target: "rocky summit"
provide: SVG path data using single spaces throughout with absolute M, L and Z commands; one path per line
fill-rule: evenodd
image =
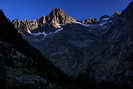
M 67 15 L 64 11 L 59 8 L 53 9 L 48 16 L 43 16 L 40 18 L 33 20 L 14 20 L 10 22 L 4 15 L 2 11 L 0 13 L 0 81 L 2 89 L 120 89 L 124 88 L 133 89 L 133 27 L 133 0 L 124 11 L 119 12 L 115 12 L 112 16 L 104 15 L 99 19 L 91 18 L 86 19 L 82 21 L 77 20 Z
M 26 32 L 30 33 L 30 31 L 38 29 L 54 29 L 62 27 L 60 26 L 62 25 L 70 23 L 76 22 L 76 20 L 69 16 L 62 10 L 59 8 L 54 8 L 47 16 L 43 16 L 37 19 L 33 20 L 24 20 L 20 21 L 20 20 L 15 19 L 11 22 L 16 26 L 14 27 L 18 29 L 20 33 L 26 33 Z
M 76 20 L 69 16 L 67 16 L 65 12 L 59 8 L 55 8 L 55 10 L 54 8 L 48 16 L 46 16 L 46 21 L 52 24 L 56 24 L 54 25 L 59 24 L 66 24 L 71 23 L 76 21 Z M 54 27 L 54 26 L 53 25 L 53 27 Z

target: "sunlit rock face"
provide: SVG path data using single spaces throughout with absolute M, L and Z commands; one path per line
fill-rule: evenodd
M 31 20 L 33 21 L 28 20 L 24 20 L 22 21 L 18 20 L 14 20 L 13 19 L 12 24 L 14 24 L 15 28 L 18 29 L 19 34 L 20 33 L 31 33 L 31 31 L 38 28 L 39 26 L 38 22 L 36 21 L 38 20 Z
M 76 21 L 76 20 L 69 16 L 62 10 L 59 8 L 55 8 L 55 10 L 54 8 L 48 16 L 46 16 L 47 21 L 50 22 L 57 22 L 59 24 L 66 24 L 71 23 L 75 21 Z
M 17 19 L 12 21 L 13 25 L 14 23 L 15 28 L 17 28 L 20 33 L 24 33 L 28 32 L 26 33 L 31 33 L 31 31 L 39 29 L 44 29 L 44 30 L 48 28 L 48 29 L 52 29 L 56 30 L 57 28 L 61 28 L 61 26 L 67 24 L 72 23 L 77 21 L 73 18 L 67 15 L 64 11 L 59 8 L 55 8 L 47 15 L 49 16 L 43 16 L 34 20 L 17 20 Z

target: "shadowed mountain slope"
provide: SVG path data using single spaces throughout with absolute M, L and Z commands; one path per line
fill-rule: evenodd
M 84 81 L 88 80 L 87 84 L 84 82 L 79 81 L 79 82 L 84 83 L 89 86 L 89 82 L 93 87 L 100 88 L 104 88 L 106 89 L 128 87 L 132 88 L 133 81 L 132 80 L 133 72 L 132 68 L 133 68 L 132 64 L 133 42 L 133 25 L 132 21 L 133 17 L 132 10 L 133 12 L 133 3 L 132 1 L 129 5 L 121 14 L 112 16 L 106 24 L 99 24 L 99 23 L 92 25 L 91 24 L 87 25 L 86 25 L 75 23 L 65 25 L 62 30 L 54 34 L 51 34 L 47 36 L 43 39 L 39 41 L 34 41 L 34 39 L 28 41 L 32 44 L 32 45 L 41 51 L 44 55 L 48 57 L 48 58 L 53 64 L 61 69 L 66 74 L 73 77 L 78 78 L 82 76 L 82 77 Z M 85 89 L 85 85 L 84 84 L 84 89 Z
M 5 68 L 11 69 L 12 72 L 10 73 L 17 73 L 12 71 L 14 70 L 12 69 L 25 69 L 30 71 L 31 73 L 31 70 L 34 71 L 32 70 L 36 71 L 39 76 L 45 77 L 52 82 L 52 81 L 55 82 L 63 84 L 65 82 L 70 79 L 61 71 L 56 67 L 45 57 L 36 49 L 30 45 L 29 44 L 26 40 L 24 40 L 20 34 L 17 31 L 7 18 L 5 17 L 3 12 L 1 10 L 0 12 L 0 45 L 1 43 L 0 50 L 0 61 L 1 65 L 0 67 L 2 72 L 0 73 L 1 75 L 0 80 L 1 84 L 4 83 L 6 84 L 3 84 L 3 87 L 8 86 L 8 84 L 5 77 L 7 77 L 7 74 L 5 74 L 11 71 L 9 70 L 5 70 Z M 17 67 L 19 66 L 23 66 L 24 67 Z M 18 62 L 16 63 L 14 65 L 14 62 Z M 21 72 L 24 72 L 20 70 L 18 70 Z M 16 89 L 20 89 L 19 87 Z M 27 64 L 25 64 L 26 61 Z M 8 88 L 11 89 L 11 87 Z M 29 87 L 25 88 L 27 89 Z M 19 75 L 22 76 L 24 75 Z M 18 76 L 13 76 L 16 77 Z M 13 81 L 15 80 L 10 80 Z M 11 83 L 13 83 L 12 81 Z M 5 89 L 4 87 L 3 89 Z M 24 62 L 24 65 L 23 63 Z M 19 64 L 20 62 L 20 65 Z

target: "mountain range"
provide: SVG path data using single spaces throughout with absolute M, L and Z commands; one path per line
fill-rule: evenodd
M 94 18 L 89 18 L 81 21 L 77 20 L 72 17 L 67 15 L 64 11 L 59 8 L 54 8 L 47 16 L 43 16 L 37 19 L 33 20 L 20 20 L 16 19 L 11 21 L 7 19 L 2 11 L 0 13 L 0 60 L 0 81 L 2 89 L 118 89 L 125 88 L 133 89 L 133 27 L 133 1 L 132 1 L 125 10 L 120 12 L 116 12 L 111 16 L 105 15 L 98 19 Z
M 43 16 L 39 18 L 32 20 L 20 20 L 16 19 L 12 20 L 12 22 L 21 34 L 22 33 L 32 33 L 30 32 L 38 30 L 43 31 L 45 28 L 45 32 L 47 33 L 50 31 L 48 30 L 53 31 L 54 31 L 63 26 L 67 24 L 75 23 L 84 24 L 96 24 L 104 22 L 107 19 L 111 17 L 107 15 L 101 16 L 101 18 L 100 19 L 92 18 L 88 18 L 84 20 L 80 21 L 81 20 L 77 20 L 73 18 L 72 17 L 67 15 L 64 11 L 59 8 L 54 8 L 47 16 Z M 118 11 L 113 14 L 115 15 L 120 15 L 120 11 L 119 13 Z

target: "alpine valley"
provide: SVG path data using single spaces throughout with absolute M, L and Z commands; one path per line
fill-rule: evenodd
M 67 15 L 64 11 L 59 8 L 54 8 L 47 16 L 43 16 L 39 18 L 32 20 L 22 20 L 16 19 L 12 20 L 8 20 L 2 11 L 0 11 L 0 83 L 1 89 L 123 89 L 133 89 L 133 1 L 132 1 L 125 10 L 120 12 L 116 11 L 112 16 L 104 15 L 99 19 L 95 18 L 88 18 L 84 20 L 78 20 L 72 17 Z

